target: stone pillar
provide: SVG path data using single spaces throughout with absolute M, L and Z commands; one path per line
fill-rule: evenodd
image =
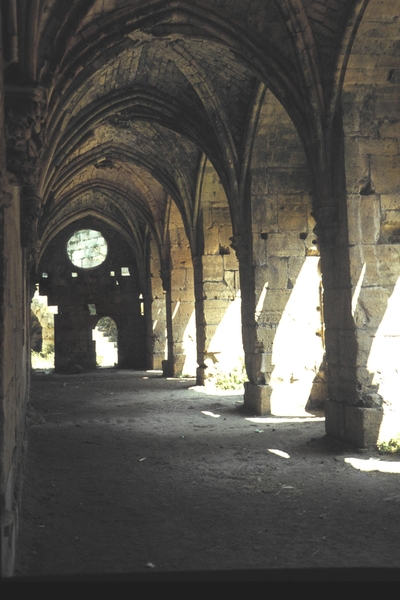
M 310 174 L 308 165 L 300 139 L 286 112 L 273 95 L 266 92 L 260 114 L 243 201 L 243 215 L 239 234 L 233 237 L 232 246 L 236 249 L 239 260 L 242 295 L 243 340 L 246 357 L 246 368 L 249 381 L 245 386 L 244 402 L 249 411 L 259 414 L 304 414 L 312 395 L 314 401 L 324 402 L 326 395 L 320 370 L 323 363 L 323 334 L 321 330 L 320 280 L 318 269 L 318 250 L 314 242 Z M 313 387 L 318 380 L 319 392 Z
M 96 343 L 92 339 L 92 320 L 88 312 L 82 306 L 82 310 L 75 304 L 70 306 L 66 305 L 59 305 L 58 313 L 54 316 L 55 358 L 55 370 L 58 372 L 67 372 L 75 370 L 77 364 L 85 370 L 96 369 Z
M 330 384 L 329 402 L 326 411 L 326 429 L 329 434 L 359 446 L 375 445 L 379 441 L 387 441 L 400 435 L 399 365 L 400 345 L 399 297 L 400 265 L 399 137 L 398 76 L 398 59 L 395 49 L 397 10 L 393 4 L 382 14 L 374 2 L 365 9 L 349 58 L 343 85 L 342 102 L 345 166 L 344 205 L 347 210 L 348 236 L 347 245 L 331 257 L 331 267 L 339 274 L 341 265 L 348 263 L 348 282 L 343 294 L 332 290 L 331 304 L 336 305 L 336 335 L 327 346 Z M 370 50 L 372 44 L 379 49 L 379 59 Z M 341 315 L 347 316 L 345 321 L 337 319 Z
M 163 373 L 168 376 L 181 375 L 195 375 L 195 357 L 196 345 L 194 292 L 193 269 L 190 246 L 179 211 L 174 203 L 172 203 L 170 213 L 167 239 L 164 244 L 161 273 L 165 294 L 168 356 L 163 362 Z
M 195 375 L 196 367 L 196 338 L 193 267 L 190 247 L 182 224 L 176 225 L 170 221 L 171 259 L 171 313 L 174 348 L 174 369 L 175 375 Z M 171 210 L 171 218 L 177 217 L 177 211 Z
M 196 303 L 197 363 L 197 385 L 204 385 L 208 381 L 215 380 L 221 376 L 227 377 L 232 369 L 240 369 L 242 364 L 239 360 L 243 357 L 240 326 L 240 311 L 231 311 L 232 304 L 238 301 L 239 281 L 236 255 L 232 254 L 205 255 L 193 258 L 194 268 Z
M 207 160 L 203 166 L 199 188 L 201 192 L 199 200 L 201 206 L 197 231 L 197 247 L 202 249 L 202 254 L 193 258 L 195 287 L 197 347 L 197 385 L 203 385 L 207 382 L 216 381 L 219 377 L 229 378 L 234 372 L 240 375 L 243 369 L 244 355 L 241 333 L 239 266 L 235 253 L 230 246 L 230 239 L 232 235 L 232 227 L 229 206 L 224 189 L 212 164 Z
M 166 292 L 163 288 L 163 281 L 161 277 L 161 267 L 159 253 L 154 241 L 151 245 L 150 264 L 151 309 L 151 337 L 149 345 L 152 349 L 152 369 L 162 369 L 162 363 L 166 358 L 166 345 L 167 341 L 166 330 L 166 302 L 165 298 Z
M 29 396 L 30 372 L 29 368 L 30 354 L 29 302 L 30 296 L 27 278 L 25 253 L 20 244 L 20 227 L 19 194 L 18 187 L 8 185 L 4 169 L 0 174 L 0 355 L 1 362 L 0 383 L 1 444 L 0 450 L 1 556 L 1 576 L 13 576 L 16 542 L 18 534 L 18 517 L 20 506 L 26 445 L 25 415 Z
M 0 456 L 1 468 L 0 494 L 1 506 L 1 567 L 3 576 L 11 576 L 14 570 L 15 544 L 18 532 L 18 514 L 21 497 L 24 456 L 26 445 L 25 416 L 29 395 L 30 373 L 30 311 L 31 289 L 29 276 L 36 259 L 36 218 L 39 201 L 36 191 L 38 157 L 41 146 L 41 119 L 44 109 L 44 96 L 37 88 L 25 86 L 17 88 L 5 87 L 3 81 L 2 43 L 0 38 L 0 127 L 4 125 L 5 136 L 0 141 L 0 287 L 1 292 L 0 329 L 1 348 L 0 353 L 2 370 L 0 374 L 1 388 L 0 393 L 1 401 L 0 414 L 7 415 L 0 434 L 2 440 Z M 6 114 L 5 124 L 3 118 Z

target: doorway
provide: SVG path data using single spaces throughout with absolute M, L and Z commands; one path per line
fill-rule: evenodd
M 100 318 L 93 332 L 92 338 L 96 343 L 96 367 L 114 367 L 118 365 L 118 332 L 116 323 L 111 317 L 107 316 Z

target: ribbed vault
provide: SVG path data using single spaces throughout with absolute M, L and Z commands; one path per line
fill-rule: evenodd
M 61 208 L 69 218 L 80 213 L 79 205 L 90 203 L 85 183 L 90 181 L 109 198 L 108 220 L 123 224 L 137 241 L 148 227 L 161 245 L 167 195 L 171 196 L 178 207 L 189 237 L 196 228 L 196 188 L 201 155 L 207 155 L 217 171 L 228 197 L 234 222 L 240 222 L 242 215 L 239 198 L 244 184 L 254 126 L 262 97 L 260 83 L 270 88 L 289 113 L 311 157 L 317 162 L 332 82 L 336 48 L 353 3 L 337 2 L 322 12 L 314 2 L 304 3 L 297 0 L 274 2 L 173 1 L 103 2 L 84 1 L 72 6 L 64 0 L 38 3 L 36 31 L 40 38 L 36 60 L 36 79 L 48 89 L 47 118 L 42 166 L 40 172 L 40 193 L 44 200 L 43 221 L 40 227 L 44 244 L 60 226 Z M 95 193 L 91 209 L 96 211 Z M 57 227 L 52 226 L 52 219 L 58 219 Z

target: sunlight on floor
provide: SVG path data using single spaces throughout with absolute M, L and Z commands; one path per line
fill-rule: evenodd
M 201 411 L 201 413 L 207 416 L 209 416 L 215 418 L 219 418 L 221 415 L 213 413 L 214 412 L 208 411 Z
M 290 457 L 290 455 L 285 452 L 282 451 L 277 449 L 268 449 L 268 452 L 270 452 L 274 454 L 282 457 L 283 458 L 289 459 Z
M 305 417 L 281 417 L 267 416 L 265 417 L 247 417 L 246 420 L 255 423 L 293 423 L 316 422 L 321 421 L 325 421 L 325 417 L 315 417 L 311 416 Z
M 203 386 L 193 386 L 187 389 L 191 390 L 209 395 L 216 396 L 243 396 L 243 390 L 238 390 L 230 389 L 226 390 L 218 389 L 212 384 L 207 384 Z
M 379 459 L 375 459 L 371 458 L 367 459 L 363 459 L 353 458 L 349 457 L 344 459 L 345 463 L 349 464 L 358 470 L 366 472 L 378 471 L 384 473 L 400 473 L 400 462 L 388 461 L 382 461 Z

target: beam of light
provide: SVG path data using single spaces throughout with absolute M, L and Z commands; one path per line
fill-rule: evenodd
M 263 287 L 260 294 L 259 300 L 258 300 L 255 312 L 255 318 L 256 322 L 257 322 L 261 313 L 263 309 L 265 299 L 267 292 L 268 286 L 268 282 L 266 282 Z
M 156 319 L 153 324 L 153 328 L 152 326 L 153 331 L 154 331 L 157 325 L 158 321 L 157 319 Z
M 367 368 L 373 375 L 372 383 L 378 386 L 378 393 L 383 397 L 384 412 L 379 435 L 379 441 L 386 441 L 399 435 L 400 431 L 400 364 L 399 360 L 400 352 L 400 276 L 387 303 L 386 310 L 373 339 L 367 363 Z
M 283 451 L 276 449 L 268 449 L 268 451 L 283 458 L 289 459 L 290 457 L 290 455 Z
M 356 286 L 353 294 L 352 301 L 352 315 L 354 316 L 362 286 L 366 270 L 366 263 L 364 263 L 361 272 Z
M 181 303 L 180 300 L 178 300 L 174 309 L 172 316 L 172 320 L 174 319 L 179 309 L 180 303 Z
M 196 334 L 195 309 L 193 311 L 185 329 L 182 340 L 182 348 L 185 355 L 185 359 L 184 364 L 182 368 L 182 375 L 192 376 L 196 376 L 197 364 Z
M 314 380 L 319 370 L 323 358 L 324 350 L 321 334 L 320 287 L 320 276 L 318 268 L 319 257 L 313 256 L 307 256 L 299 273 L 278 325 L 274 339 L 272 351 L 272 361 L 273 369 L 269 383 L 272 389 L 271 400 L 271 411 L 273 415 L 295 416 L 310 415 L 305 410 L 312 388 Z
M 377 459 L 361 459 L 349 457 L 344 459 L 344 462 L 361 471 L 369 472 L 378 471 L 384 473 L 400 473 L 400 462 L 388 461 L 388 462 Z
M 240 290 L 236 293 L 235 299 L 228 304 L 227 308 L 218 325 L 206 351 L 215 354 L 217 360 L 216 367 L 220 373 L 228 374 L 234 369 L 242 370 L 244 362 L 244 355 L 242 338 L 241 317 L 241 295 Z

